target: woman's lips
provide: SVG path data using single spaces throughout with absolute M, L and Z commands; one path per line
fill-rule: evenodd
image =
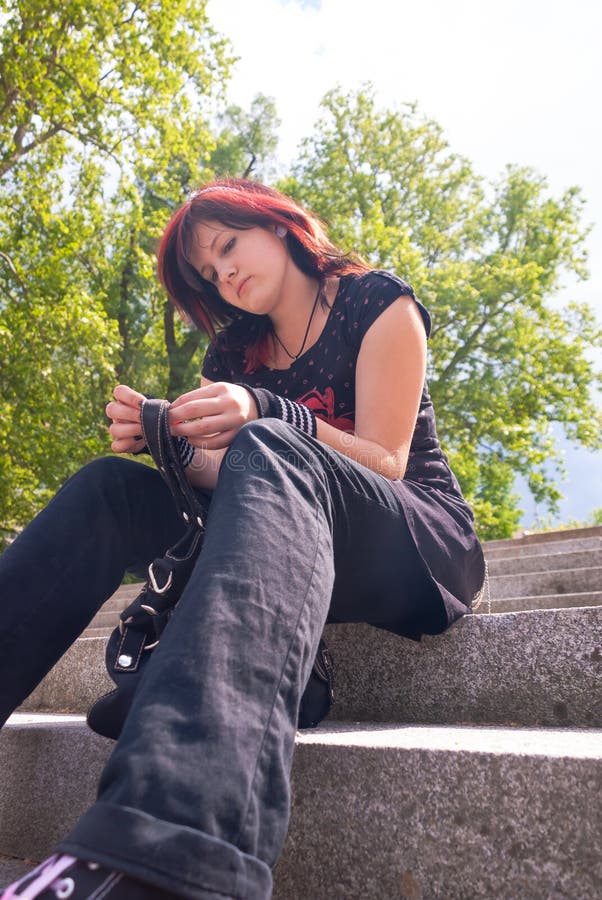
M 240 299 L 240 297 L 248 282 L 250 278 L 250 276 L 248 276 L 242 280 L 239 285 L 237 291 L 237 295 Z

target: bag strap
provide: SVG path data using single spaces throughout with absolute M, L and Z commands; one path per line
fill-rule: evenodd
M 177 508 L 187 523 L 194 523 L 204 531 L 203 510 L 186 476 L 176 442 L 169 430 L 169 401 L 159 399 L 145 399 L 141 406 L 141 427 L 148 449 L 172 495 Z
M 148 450 L 169 489 L 177 508 L 188 526 L 182 538 L 161 557 L 154 560 L 148 567 L 148 577 L 139 594 L 120 614 L 121 641 L 114 667 L 115 671 L 136 671 L 142 651 L 152 649 L 157 643 L 169 617 L 188 579 L 200 550 L 204 533 L 203 507 L 188 481 L 176 442 L 169 430 L 169 401 L 160 399 L 144 399 L 141 408 L 141 427 Z

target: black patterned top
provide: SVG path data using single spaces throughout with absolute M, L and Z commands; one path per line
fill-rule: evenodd
M 244 374 L 244 350 L 228 350 L 228 331 L 222 332 L 208 349 L 202 371 L 204 376 L 211 381 L 243 382 L 253 387 L 262 387 L 312 408 L 316 416 L 343 431 L 353 431 L 355 419 L 355 374 L 360 345 L 369 328 L 382 312 L 400 295 L 409 295 L 415 299 L 429 337 L 431 326 L 430 314 L 418 300 L 409 284 L 386 272 L 371 271 L 365 274 L 343 276 L 323 330 L 317 342 L 286 369 L 271 369 L 263 365 L 251 374 Z M 458 484 L 441 449 L 437 435 L 433 406 L 425 382 L 405 475 L 407 479 L 461 496 Z
M 418 300 L 409 284 L 386 272 L 372 271 L 363 274 L 343 276 L 319 340 L 286 369 L 271 369 L 264 365 L 245 375 L 244 349 L 236 347 L 236 329 L 233 340 L 229 341 L 231 326 L 218 335 L 207 351 L 202 372 L 211 381 L 242 382 L 252 387 L 264 388 L 307 405 L 318 416 L 341 430 L 353 431 L 355 416 L 355 374 L 360 345 L 369 328 L 382 312 L 401 295 L 409 295 L 416 301 L 428 338 L 431 327 L 430 315 Z M 440 593 L 447 615 L 445 627 L 464 615 L 483 585 L 485 566 L 482 549 L 475 533 L 473 512 L 463 497 L 438 440 L 433 407 L 425 382 L 404 478 L 391 481 L 404 509 L 406 521 L 421 558 Z M 417 639 L 417 634 L 407 628 L 398 632 Z

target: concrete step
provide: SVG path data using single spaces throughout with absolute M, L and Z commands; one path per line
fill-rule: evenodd
M 95 626 L 94 623 L 83 632 L 81 636 L 83 638 L 102 638 L 105 642 L 112 630 L 112 627 L 102 626 Z
M 495 580 L 499 577 L 516 577 L 521 574 L 564 570 L 602 568 L 602 529 L 598 529 L 600 535 L 588 538 L 566 539 L 560 537 L 574 532 L 558 532 L 555 539 L 523 546 L 520 539 L 502 543 L 502 547 L 495 547 L 499 542 L 489 542 L 484 545 L 491 578 L 491 592 L 492 600 L 508 598 L 508 583 Z M 142 584 L 133 584 L 122 586 L 108 599 L 85 632 L 85 636 L 102 636 L 117 625 L 119 614 L 138 594 Z M 514 596 L 577 592 L 599 589 L 583 587 L 583 583 L 589 576 L 583 575 L 577 576 L 578 582 L 572 587 L 568 586 L 571 575 L 564 579 L 562 591 L 539 590 L 539 579 L 532 591 L 533 581 L 527 583 L 527 589 L 513 591 Z M 520 608 L 546 608 L 531 602 Z M 564 605 L 559 600 L 555 607 Z M 96 629 L 108 629 L 103 632 Z M 517 607 L 506 607 L 513 610 Z
M 297 734 L 292 776 L 293 798 L 291 826 L 282 858 L 275 868 L 274 900 L 390 900 L 394 898 L 445 898 L 451 900 L 498 897 L 525 900 L 599 897 L 602 884 L 602 862 L 598 851 L 602 838 L 602 731 L 423 726 L 406 727 L 340 723 Z M 14 716 L 0 735 L 0 852 L 10 857 L 45 858 L 94 798 L 97 779 L 113 744 L 90 733 L 81 720 Z
M 336 662 L 337 702 L 330 716 L 334 719 L 365 721 L 443 723 L 519 724 L 525 726 L 602 726 L 602 607 L 598 607 L 465 616 L 443 635 L 424 637 L 420 644 L 366 625 L 329 625 L 325 636 Z M 84 637 L 75 643 L 26 702 L 23 709 L 85 711 L 100 694 L 114 687 L 104 668 L 105 639 Z
M 486 558 L 491 561 L 510 557 L 525 556 L 551 556 L 556 554 L 584 550 L 599 550 L 602 546 L 602 535 L 584 538 L 569 538 L 562 540 L 543 542 L 532 544 L 521 544 L 519 540 L 514 540 L 504 546 L 491 546 L 496 542 L 486 542 L 483 546 Z
M 505 599 L 509 597 L 589 592 L 596 592 L 602 589 L 602 567 L 563 569 L 548 569 L 548 571 L 499 575 L 490 576 L 490 590 L 492 599 Z
M 596 549 L 575 550 L 568 552 L 556 553 L 548 555 L 532 555 L 500 558 L 488 560 L 488 565 L 490 576 L 509 574 L 544 572 L 551 569 L 556 570 L 598 567 L 602 567 L 602 542 L 600 548 Z
M 475 614 L 514 612 L 530 610 L 562 609 L 569 608 L 597 606 L 602 605 L 602 591 L 565 594 L 554 594 L 537 596 L 511 597 L 500 599 L 491 596 L 491 610 L 485 601 L 474 610 Z M 107 639 L 115 626 L 119 616 L 112 612 L 108 614 L 100 612 L 80 636 L 87 638 L 92 637 Z
M 104 606 L 98 614 L 94 618 L 90 624 L 89 628 L 103 628 L 107 634 L 115 628 L 119 621 L 119 612 L 115 610 L 107 610 Z
M 9 884 L 21 878 L 36 865 L 36 861 L 26 860 L 20 859 L 13 857 L 6 856 L 0 853 L 0 889 L 5 887 Z
M 541 544 L 556 544 L 568 541 L 582 540 L 592 538 L 602 538 L 602 526 L 588 526 L 580 528 L 566 529 L 554 531 L 530 533 L 514 538 L 501 539 L 484 542 L 484 547 L 487 551 L 510 547 L 523 547 Z
M 512 612 L 529 610 L 558 609 L 586 606 L 596 606 L 602 604 L 602 591 L 586 592 L 567 594 L 555 594 L 538 596 L 514 597 L 499 599 L 491 596 L 492 606 L 491 613 Z M 119 614 L 116 610 L 107 612 L 103 610 L 98 614 L 84 631 L 81 637 L 101 637 L 106 639 L 118 622 Z M 473 611 L 479 615 L 488 612 L 486 602 Z
M 568 608 L 602 606 L 602 591 L 596 592 L 586 592 L 567 594 L 555 594 L 538 596 L 512 597 L 501 599 L 492 598 L 491 605 L 491 613 L 516 612 L 530 610 L 563 609 Z M 485 614 L 487 610 L 487 605 L 485 601 L 478 608 L 474 610 L 475 614 Z M 108 634 L 108 630 L 104 632 L 98 628 L 98 635 Z

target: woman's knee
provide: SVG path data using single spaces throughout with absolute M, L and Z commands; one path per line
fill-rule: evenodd
M 118 457 L 107 456 L 98 458 L 86 464 L 73 475 L 71 481 L 77 481 L 97 487 L 114 484 L 133 473 L 132 467 L 139 468 L 140 464 L 133 463 L 130 460 Z
M 303 435 L 297 428 L 279 419 L 270 417 L 253 420 L 242 426 L 231 443 L 224 460 L 234 471 L 238 465 L 240 470 L 257 467 L 261 470 L 264 461 L 275 454 L 282 458 L 298 459 L 299 451 L 303 443 Z
M 77 498 L 82 504 L 100 508 L 108 506 L 120 508 L 124 500 L 128 506 L 147 495 L 154 493 L 157 488 L 162 489 L 162 479 L 157 471 L 146 465 L 118 457 L 107 456 L 96 459 L 86 464 L 67 481 L 59 495 L 66 494 L 70 497 Z

